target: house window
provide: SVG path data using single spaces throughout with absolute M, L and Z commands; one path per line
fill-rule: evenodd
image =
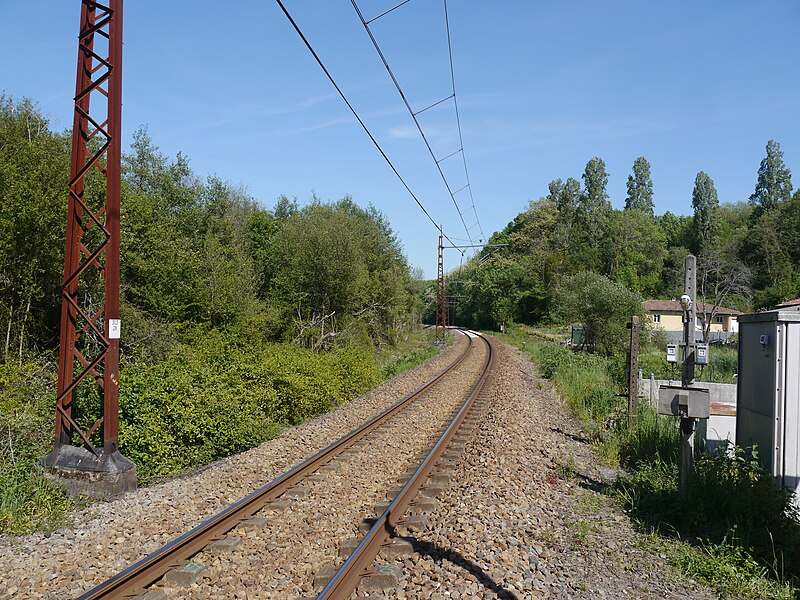
M 652 317 L 654 323 L 660 323 L 661 321 L 661 315 L 659 314 L 653 314 Z
M 723 317 L 721 316 L 716 316 L 716 323 L 721 324 L 723 323 Z

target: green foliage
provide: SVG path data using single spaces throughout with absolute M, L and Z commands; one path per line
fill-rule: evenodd
M 720 225 L 718 217 L 719 200 L 713 181 L 706 173 L 701 171 L 697 174 L 692 195 L 692 205 L 694 212 L 692 226 L 693 244 L 692 249 L 696 255 L 704 249 L 715 245 L 719 231 Z
M 294 321 L 291 331 L 292 338 L 303 346 L 319 349 L 331 346 L 344 340 L 359 344 L 375 341 L 393 343 L 412 306 L 410 272 L 395 235 L 382 215 L 375 208 L 361 209 L 348 197 L 335 203 L 324 204 L 316 200 L 298 211 L 289 211 L 272 238 L 267 255 L 269 270 L 266 279 L 271 300 L 279 302 L 286 315 Z
M 29 362 L 18 364 L 0 363 L 0 433 L 4 440 L 0 448 L 0 531 L 15 534 L 23 534 L 35 529 L 52 529 L 62 524 L 64 512 L 73 505 L 55 484 L 46 479 L 38 462 L 52 448 L 54 425 L 52 389 L 55 385 L 53 371 L 43 365 Z
M 122 453 L 137 463 L 140 481 L 146 482 L 156 477 L 167 476 L 252 447 L 273 436 L 285 425 L 294 424 L 313 417 L 351 399 L 376 383 L 378 376 L 374 360 L 368 351 L 350 347 L 319 354 L 288 344 L 252 345 L 237 337 L 214 330 L 204 334 L 198 332 L 191 341 L 180 345 L 173 353 L 156 365 L 137 362 L 125 365 L 121 372 L 120 421 L 120 447 Z
M 628 337 L 626 326 L 632 316 L 637 315 L 643 320 L 642 300 L 639 295 L 601 275 L 589 272 L 582 272 L 565 279 L 557 291 L 557 304 L 559 312 L 567 321 L 578 322 L 584 326 L 584 338 L 586 346 L 605 355 L 611 355 L 623 348 Z
M 627 196 L 625 202 L 625 210 L 638 209 L 652 218 L 654 213 L 653 190 L 653 184 L 650 172 L 650 165 L 645 157 L 637 157 L 633 164 L 633 174 L 628 177 L 627 184 Z
M 257 253 L 254 247 L 268 231 L 268 216 L 247 195 L 213 176 L 203 185 L 188 167 L 188 160 L 179 154 L 173 162 L 160 154 L 143 128 L 135 133 L 131 154 L 125 156 L 121 224 L 121 276 L 124 283 L 124 299 L 134 307 L 162 320 L 195 322 L 221 326 L 251 317 L 258 309 L 256 298 L 257 278 L 253 257 Z
M 3 342 L 0 346 L 0 360 L 8 360 L 11 355 L 20 359 L 32 341 L 52 343 L 53 331 L 57 330 L 58 311 L 54 303 L 58 298 L 62 278 L 66 201 L 69 167 L 68 140 L 63 136 L 51 133 L 46 120 L 32 102 L 26 99 L 18 101 L 0 94 L 0 234 L 0 329 L 3 333 Z
M 667 255 L 664 235 L 650 214 L 638 208 L 630 208 L 612 213 L 609 222 L 609 239 L 606 243 L 608 257 L 607 261 L 612 280 L 622 284 L 633 291 L 653 296 L 663 287 L 662 275 L 664 263 Z
M 792 192 L 791 172 L 785 165 L 783 159 L 783 153 L 780 148 L 780 144 L 774 140 L 769 140 L 766 146 L 766 157 L 761 161 L 758 171 L 758 178 L 754 193 L 749 198 L 751 204 L 756 205 L 758 214 L 771 210 L 789 200 Z

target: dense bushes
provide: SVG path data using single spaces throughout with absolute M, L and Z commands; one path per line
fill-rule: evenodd
M 214 330 L 190 334 L 157 364 L 129 358 L 121 368 L 120 421 L 121 452 L 136 463 L 140 485 L 250 448 L 274 436 L 286 425 L 297 423 L 348 401 L 378 382 L 379 370 L 371 352 L 351 347 L 320 354 L 288 344 L 254 343 L 234 334 Z M 55 371 L 44 363 L 0 364 L 0 523 L 0 531 L 15 533 L 58 525 L 65 509 L 72 505 L 59 488 L 46 479 L 37 462 L 52 449 Z
M 253 447 L 275 435 L 281 427 L 313 417 L 351 399 L 374 384 L 377 379 L 377 368 L 371 354 L 351 347 L 320 355 L 289 344 L 247 345 L 229 335 L 214 331 L 197 338 L 193 344 L 182 344 L 166 359 L 155 366 L 141 362 L 125 365 L 121 373 L 120 434 L 121 452 L 137 463 L 140 483 L 156 477 L 169 475 Z
M 18 534 L 34 527 L 53 527 L 59 523 L 64 510 L 71 505 L 59 488 L 46 479 L 37 463 L 52 448 L 54 425 L 54 399 L 55 379 L 53 370 L 32 362 L 0 364 L 0 462 L 0 530 Z

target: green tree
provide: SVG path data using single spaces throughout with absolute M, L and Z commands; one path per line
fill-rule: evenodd
M 701 171 L 696 176 L 692 197 L 692 204 L 694 215 L 692 224 L 693 238 L 693 252 L 698 255 L 704 249 L 713 246 L 719 233 L 718 209 L 719 205 L 718 196 L 712 179 L 705 172 Z
M 605 168 L 605 163 L 600 157 L 594 157 L 588 161 L 582 176 L 584 183 L 584 191 L 580 198 L 576 212 L 576 225 L 581 234 L 578 245 L 573 251 L 576 261 L 585 265 L 592 270 L 598 271 L 602 270 L 609 271 L 608 251 L 604 252 L 604 244 L 609 222 L 611 207 L 606 189 L 608 181 L 608 175 Z
M 411 283 L 408 265 L 394 234 L 383 216 L 375 208 L 361 209 L 349 197 L 332 204 L 326 204 L 316 201 L 304 207 L 285 221 L 273 237 L 268 261 L 272 268 L 269 283 L 270 300 L 278 301 L 294 320 L 292 337 L 304 345 L 319 349 L 350 339 L 364 341 L 367 336 L 387 340 L 396 334 L 411 302 L 409 291 Z
M 666 239 L 662 230 L 653 219 L 640 209 L 630 209 L 621 211 L 613 211 L 611 217 L 607 245 L 610 249 L 611 277 L 614 281 L 622 283 L 628 288 L 652 297 L 657 294 L 662 287 L 662 272 L 667 253 Z
M 556 305 L 560 314 L 569 321 L 582 323 L 584 330 L 584 339 L 588 348 L 605 355 L 610 355 L 620 352 L 626 345 L 626 341 L 629 335 L 626 326 L 633 315 L 643 318 L 642 298 L 621 284 L 614 282 L 600 274 L 584 271 L 565 279 L 558 289 L 556 297 Z
M 582 178 L 584 182 L 585 191 L 583 200 L 588 206 L 590 210 L 599 210 L 603 208 L 610 208 L 607 191 L 608 177 L 604 160 L 598 157 L 594 157 L 588 161 Z
M 0 94 L 0 336 L 0 360 L 8 360 L 11 355 L 20 356 L 33 343 L 51 345 L 58 327 L 64 246 L 66 205 L 69 168 L 69 140 L 64 136 L 50 133 L 47 121 L 33 103 L 26 99 L 18 101 Z
M 766 156 L 761 162 L 758 171 L 758 178 L 754 193 L 750 197 L 750 203 L 756 206 L 758 214 L 776 208 L 782 203 L 787 201 L 791 196 L 792 191 L 791 172 L 785 165 L 783 161 L 783 153 L 778 142 L 770 139 L 766 146 Z
M 179 154 L 174 161 L 169 161 L 152 142 L 145 129 L 139 129 L 134 135 L 131 153 L 123 155 L 123 179 L 121 209 L 121 279 L 123 283 L 123 300 L 155 318 L 167 321 L 200 321 L 203 317 L 203 270 L 202 257 L 203 237 L 196 234 L 204 230 L 202 199 L 203 187 L 190 170 L 186 158 Z
M 633 164 L 633 174 L 628 176 L 627 185 L 627 195 L 625 203 L 625 210 L 638 209 L 650 217 L 654 216 L 653 184 L 650 172 L 650 165 L 645 157 L 637 157 Z

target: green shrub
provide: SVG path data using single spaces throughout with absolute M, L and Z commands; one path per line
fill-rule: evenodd
M 245 343 L 239 336 L 214 331 L 194 334 L 172 354 L 156 366 L 136 361 L 125 365 L 121 373 L 120 424 L 120 446 L 122 453 L 137 464 L 140 482 L 173 474 L 253 447 L 277 434 L 281 427 L 309 419 L 355 397 L 376 383 L 378 374 L 374 359 L 368 351 L 350 347 L 319 354 L 290 344 Z
M 59 487 L 44 477 L 38 461 L 52 449 L 54 430 L 54 401 L 52 391 L 55 387 L 55 372 L 41 364 L 29 361 L 21 364 L 0 364 L 0 434 L 4 439 L 0 447 L 0 531 L 19 535 L 38 528 L 54 528 L 62 523 L 63 515 L 72 505 Z

